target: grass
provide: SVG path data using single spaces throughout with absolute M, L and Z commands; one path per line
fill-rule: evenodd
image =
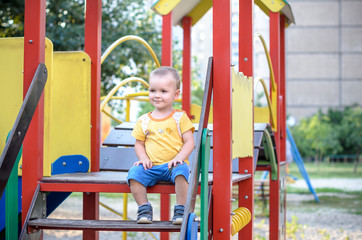
M 324 162 L 322 163 L 316 164 L 312 162 L 308 162 L 304 164 L 310 178 L 362 178 L 362 164 L 359 164 L 357 168 L 357 173 L 354 173 L 354 163 L 328 163 Z M 296 164 L 292 163 L 289 168 L 290 172 L 290 175 L 300 178 L 302 177 Z
M 339 194 L 323 195 L 319 196 L 320 203 L 317 203 L 313 200 L 303 201 L 303 205 L 308 208 L 309 207 L 313 208 L 313 207 L 317 208 L 323 206 L 324 208 L 341 210 L 353 214 L 362 215 L 362 192 L 357 192 L 359 193 L 353 193 Z

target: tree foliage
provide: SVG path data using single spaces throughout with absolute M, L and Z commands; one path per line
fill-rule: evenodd
M 326 114 L 320 111 L 314 115 L 308 118 L 302 119 L 299 124 L 295 126 L 291 129 L 297 145 L 303 157 L 312 157 L 319 159 L 329 155 L 340 154 L 355 154 L 359 155 L 362 147 L 362 110 L 359 106 L 355 105 L 341 110 L 329 109 Z
M 128 35 L 137 35 L 145 39 L 151 46 L 159 58 L 161 50 L 161 32 L 160 21 L 147 5 L 148 1 L 138 0 L 102 0 L 102 53 L 115 41 L 121 37 Z M 46 35 L 53 43 L 54 47 L 54 51 L 75 51 L 84 49 L 85 0 L 48 0 L 46 3 Z M 136 42 L 126 42 L 114 50 L 106 60 L 102 66 L 102 88 L 101 92 L 103 96 L 107 92 L 119 81 L 130 76 L 136 76 L 147 79 L 148 73 L 156 66 L 146 49 L 140 44 Z M 24 35 L 24 0 L 4 0 L 0 2 L 0 14 L 1 18 L 0 33 L 0 37 L 19 37 Z

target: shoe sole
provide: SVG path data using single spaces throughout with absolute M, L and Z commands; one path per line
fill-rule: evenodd
M 150 224 L 154 221 L 151 221 L 146 218 L 141 218 L 136 222 L 139 224 Z
M 182 218 L 177 218 L 176 220 L 171 223 L 174 225 L 181 225 L 183 220 Z

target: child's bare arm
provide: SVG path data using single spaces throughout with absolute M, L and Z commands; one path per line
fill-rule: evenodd
M 146 152 L 145 147 L 145 142 L 140 140 L 137 140 L 136 138 L 135 147 L 135 151 L 137 156 L 139 160 L 140 161 L 135 162 L 134 165 L 137 166 L 140 164 L 142 164 L 145 170 L 152 168 L 152 162 L 149 158 Z
M 189 130 L 182 134 L 183 141 L 184 143 L 180 151 L 175 157 L 175 158 L 171 160 L 168 164 L 168 168 L 170 168 L 177 165 L 177 163 L 183 164 L 183 161 L 189 157 L 194 148 L 194 141 L 193 134 L 191 130 Z

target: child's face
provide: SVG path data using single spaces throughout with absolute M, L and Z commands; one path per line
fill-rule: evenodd
M 166 74 L 168 75 L 160 76 L 156 75 L 151 77 L 149 81 L 149 98 L 150 102 L 156 109 L 160 111 L 164 110 L 168 110 L 172 109 L 173 104 L 174 100 L 178 99 L 180 92 L 181 91 L 176 89 L 176 81 L 173 77 L 172 74 Z

